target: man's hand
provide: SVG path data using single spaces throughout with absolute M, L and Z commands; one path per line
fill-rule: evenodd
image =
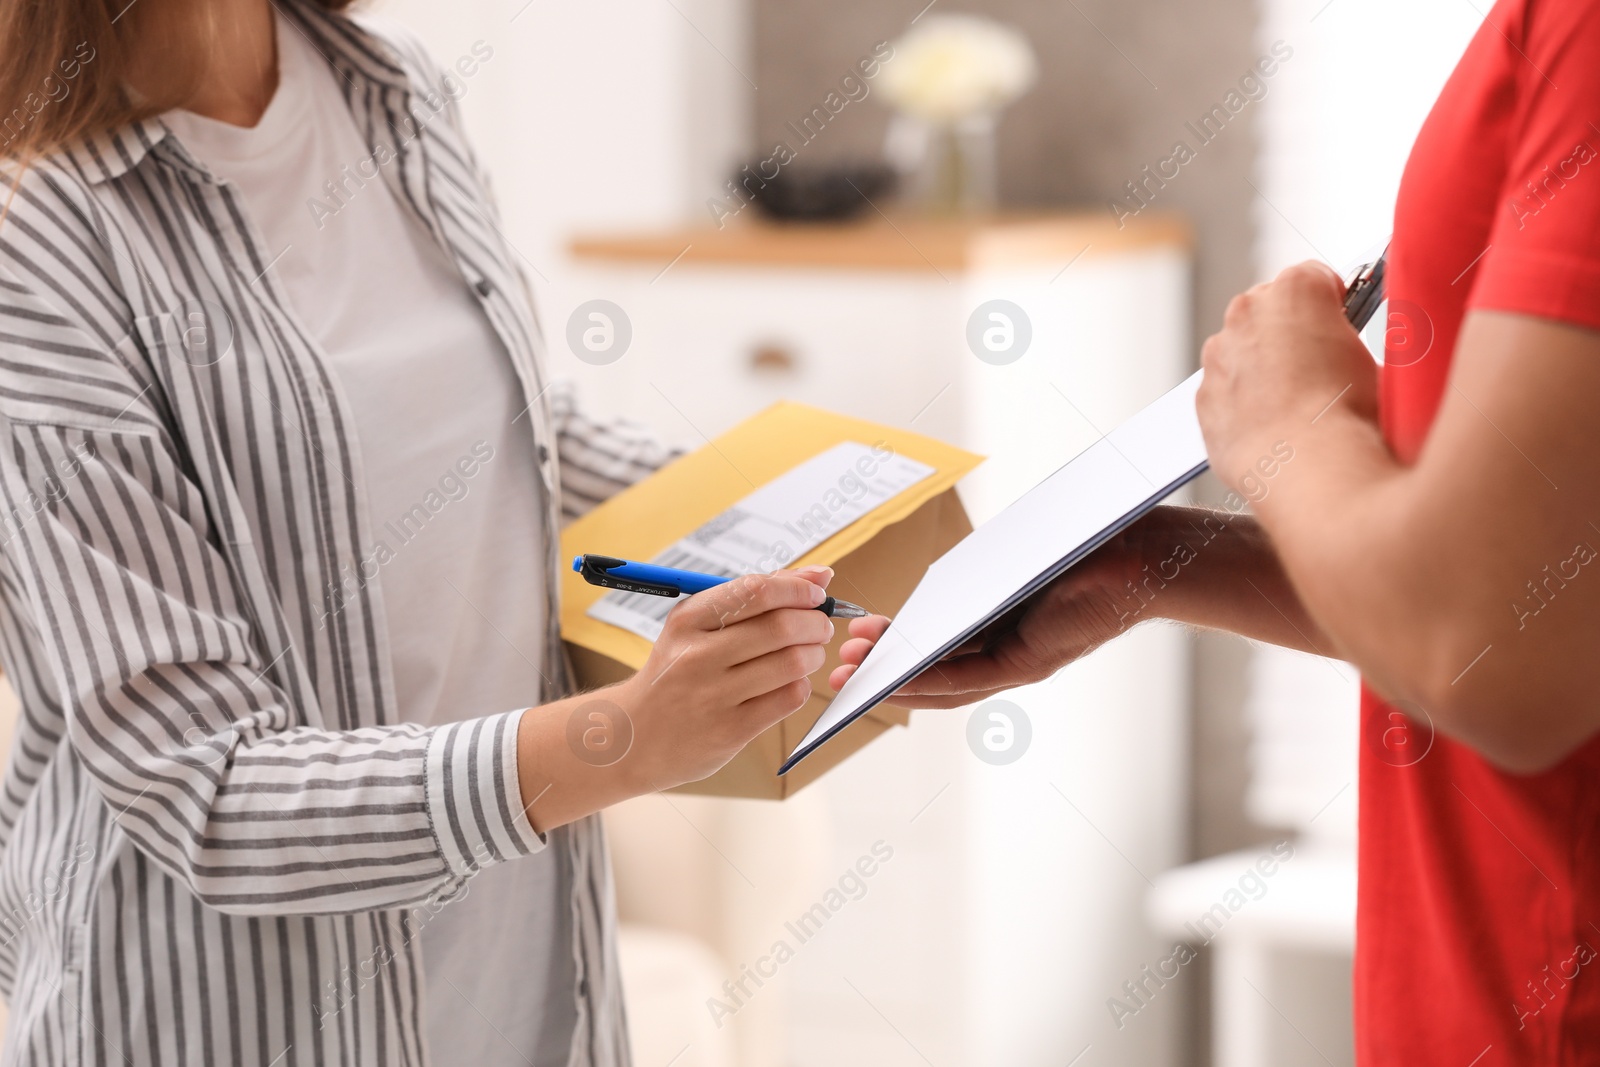
M 1128 537 L 1118 537 L 1011 613 L 899 690 L 892 699 L 898 705 L 916 708 L 952 708 L 974 703 L 1004 690 L 1044 680 L 1068 664 L 1115 637 L 1142 619 L 1137 599 L 1130 601 L 1126 590 L 1138 568 Z M 850 639 L 841 648 L 842 665 L 832 672 L 829 682 L 837 691 L 863 661 L 891 622 L 881 615 L 851 621 Z
M 1321 655 L 1329 651 L 1328 639 L 1309 618 L 1283 572 L 1272 544 L 1255 520 L 1245 515 L 1166 505 L 1154 510 L 972 641 L 913 680 L 891 699 L 902 706 L 935 708 L 956 707 L 978 702 L 1006 689 L 1041 681 L 1141 622 L 1160 618 L 1239 634 Z M 890 625 L 885 617 L 854 620 L 829 683 L 838 691 L 864 660 Z
M 1201 351 L 1205 375 L 1196 403 L 1212 469 L 1226 484 L 1252 498 L 1247 489 L 1253 473 L 1285 446 L 1297 450 L 1318 424 L 1348 416 L 1375 424 L 1377 405 L 1377 366 L 1343 313 L 1344 286 L 1339 276 L 1324 264 L 1308 262 L 1284 270 L 1275 281 L 1257 286 L 1233 299 L 1227 310 L 1223 329 L 1208 340 Z

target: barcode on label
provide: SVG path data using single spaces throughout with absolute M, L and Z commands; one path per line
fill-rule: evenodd
M 646 635 L 652 638 L 657 637 L 670 611 L 686 598 L 669 598 L 630 592 L 612 592 L 602 598 L 610 607 L 649 620 L 653 625 L 653 633 Z M 675 545 L 651 560 L 653 564 L 728 578 L 738 577 L 740 573 L 728 569 L 717 562 Z

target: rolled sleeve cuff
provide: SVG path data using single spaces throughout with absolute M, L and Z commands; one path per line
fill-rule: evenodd
M 435 729 L 426 753 L 426 784 L 428 813 L 441 854 L 454 876 L 465 878 L 490 865 L 543 849 L 546 839 L 534 830 L 522 803 L 517 766 L 517 732 L 523 710 L 443 726 Z
M 1468 308 L 1518 313 L 1562 322 L 1593 330 L 1600 330 L 1600 266 L 1586 258 L 1551 251 L 1495 248 L 1491 246 L 1468 302 Z

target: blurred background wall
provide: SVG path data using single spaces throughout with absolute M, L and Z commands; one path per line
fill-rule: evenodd
M 1186 122 L 1224 93 L 1257 58 L 1256 31 L 1260 13 L 1254 0 L 1118 2 L 1114 0 L 986 0 L 947 8 L 982 13 L 1025 31 L 1040 57 L 1037 87 L 1006 111 L 1000 129 L 1001 200 L 1007 207 L 1102 205 L 1139 176 L 1140 168 L 1167 155 Z M 850 0 L 753 0 L 757 145 L 782 135 L 783 124 L 807 112 L 834 71 L 844 72 L 870 43 L 897 38 L 922 3 L 855 3 Z M 1187 215 L 1196 231 L 1196 328 L 1208 333 L 1218 325 L 1227 299 L 1253 281 L 1254 224 L 1249 180 L 1257 154 L 1256 114 L 1246 109 L 1182 176 L 1155 197 L 1158 205 Z M 816 145 L 817 155 L 860 157 L 880 150 L 890 112 L 882 106 L 847 111 Z M 947 9 L 942 0 L 928 14 Z

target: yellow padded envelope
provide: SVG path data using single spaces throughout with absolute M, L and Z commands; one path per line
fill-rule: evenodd
M 933 466 L 936 472 L 830 537 L 789 565 L 832 564 L 950 488 L 983 460 L 980 456 L 912 432 L 839 415 L 794 402 L 781 401 L 611 499 L 569 525 L 562 534 L 563 562 L 585 551 L 645 562 L 771 480 L 838 444 L 853 441 L 871 445 L 885 443 L 895 453 Z M 647 658 L 652 644 L 641 636 L 588 617 L 585 613 L 606 591 L 563 567 L 561 625 L 563 639 L 639 669 Z
M 834 414 L 791 401 L 766 409 L 576 520 L 561 535 L 563 561 L 585 552 L 647 561 L 760 487 L 830 448 L 848 442 L 882 447 L 932 467 L 935 471 L 827 538 L 788 566 L 819 564 L 840 567 L 831 591 L 879 611 L 893 612 L 932 561 L 971 528 L 951 488 L 983 458 L 914 432 Z M 589 617 L 585 612 L 607 592 L 562 567 L 561 629 L 585 685 L 599 685 L 625 676 L 645 663 L 652 643 L 637 634 Z M 722 795 L 781 797 L 811 780 L 778 780 L 766 752 L 778 753 L 790 732 L 804 729 L 826 703 L 824 678 L 838 660 L 831 655 L 810 704 L 790 719 L 779 734 L 747 749 L 738 763 L 694 790 Z M 898 525 L 909 541 L 892 552 L 861 552 L 858 558 L 872 569 L 852 576 L 840 563 Z M 865 726 L 858 747 L 892 723 L 906 721 L 903 714 L 888 708 L 881 724 Z M 894 576 L 883 573 L 887 567 L 903 572 Z M 862 588 L 878 594 L 860 597 Z M 842 625 L 835 644 L 845 638 Z

